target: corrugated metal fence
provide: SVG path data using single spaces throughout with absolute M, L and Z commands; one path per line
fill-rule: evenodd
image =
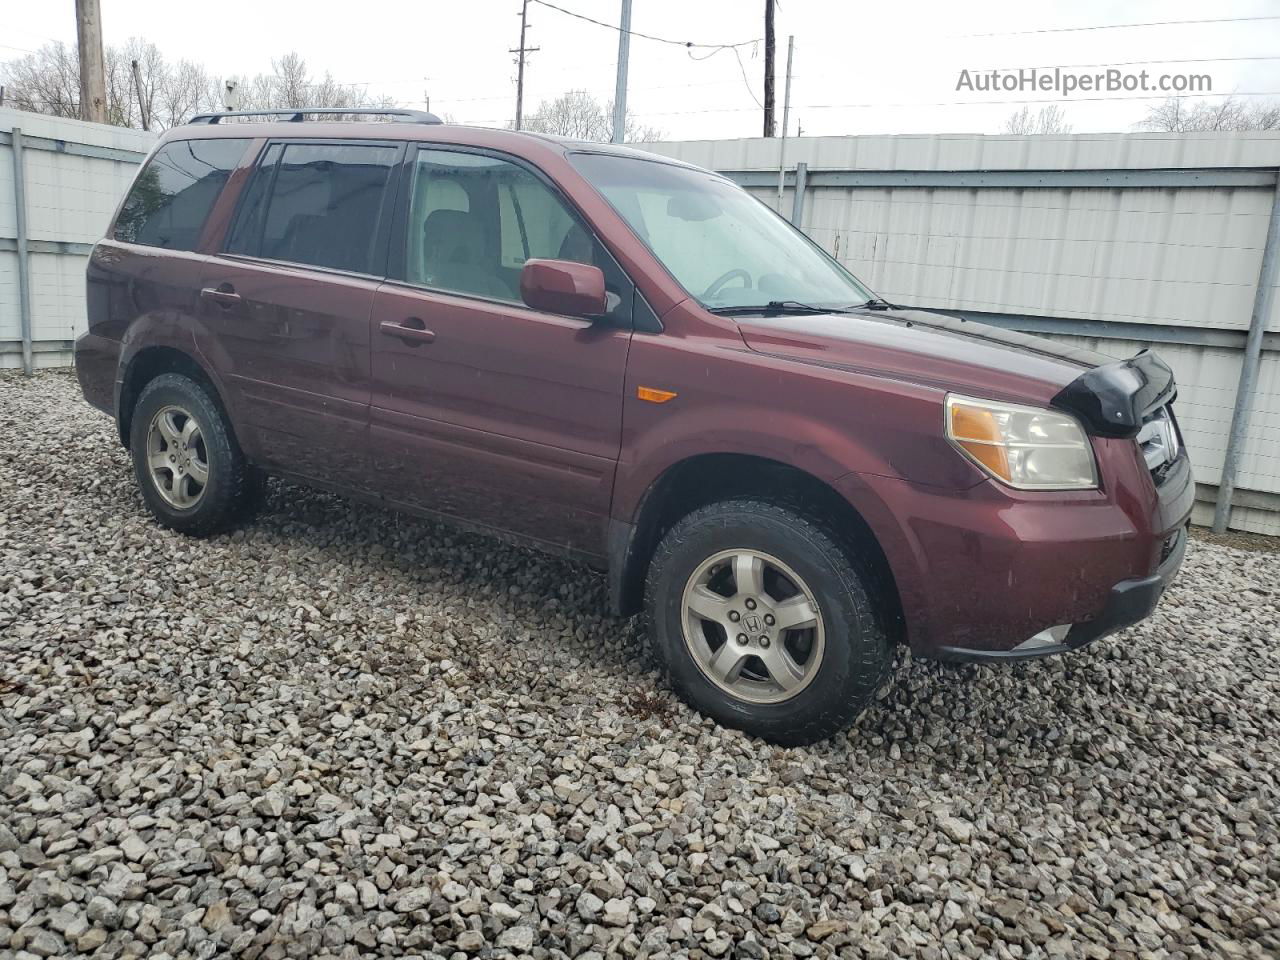
M 1197 522 L 1208 522 L 1221 476 L 1272 209 L 1280 160 L 1280 133 L 1158 134 L 1021 137 L 969 135 L 807 138 L 788 142 L 783 211 L 882 295 L 894 302 L 935 309 L 1079 343 L 1119 357 L 1152 345 L 1174 366 L 1180 385 L 1179 415 L 1202 487 Z M 0 368 L 23 365 L 25 332 L 31 366 L 66 365 L 74 337 L 84 329 L 84 262 L 155 136 L 139 132 L 0 109 Z M 1231 527 L 1280 535 L 1280 305 L 1273 296 L 1262 319 L 1258 373 L 1250 395 L 1252 409 L 1240 441 Z M 770 203 L 777 203 L 779 141 L 751 140 L 648 144 L 647 149 L 728 173 Z
M 1238 448 L 1231 527 L 1280 535 L 1280 302 L 1257 292 L 1280 169 L 1280 132 L 1221 134 L 1092 134 L 1029 137 L 967 135 L 794 138 L 786 145 L 785 196 L 778 208 L 886 299 L 1076 342 L 1121 358 L 1151 345 L 1174 367 L 1180 387 L 1179 416 L 1201 485 L 1197 522 L 1209 522 L 1225 458 L 1252 312 L 1261 306 L 1261 357 L 1249 396 L 1252 408 Z M 726 173 L 776 207 L 780 141 L 751 139 L 648 144 L 644 148 Z
M 93 243 L 102 237 L 111 216 L 146 153 L 154 143 L 155 135 L 116 127 L 0 109 L 0 369 L 24 365 L 24 341 L 29 341 L 29 363 L 33 366 L 68 365 L 71 342 L 85 329 L 84 274 L 86 257 Z

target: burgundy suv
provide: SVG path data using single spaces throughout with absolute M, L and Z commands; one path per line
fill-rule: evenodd
M 1010 660 L 1076 649 L 1149 615 L 1182 561 L 1194 484 L 1170 404 L 1175 392 L 1171 370 L 1149 351 L 1121 362 L 1014 332 L 886 304 L 766 205 L 716 174 L 630 149 L 522 133 L 443 125 L 425 113 L 353 121 L 306 110 L 281 120 L 213 115 L 167 132 L 143 167 L 88 267 L 89 331 L 76 342 L 76 367 L 87 401 L 114 416 L 148 507 L 165 526 L 205 536 L 243 520 L 257 503 L 266 473 L 491 532 L 605 567 L 618 613 L 647 612 L 650 635 L 679 694 L 707 716 L 782 744 L 829 737 L 852 721 L 886 677 L 898 642 L 927 658 Z

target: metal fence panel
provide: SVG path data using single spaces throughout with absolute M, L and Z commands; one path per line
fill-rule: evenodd
M 1280 131 L 1225 134 L 1093 134 L 1041 137 L 963 135 L 805 138 L 788 142 L 787 163 L 808 165 L 801 227 L 877 292 L 893 302 L 946 310 L 1076 343 L 1122 358 L 1151 345 L 1173 365 L 1180 386 L 1179 415 L 1204 498 L 1211 500 L 1220 479 L 1280 160 Z M 1235 483 L 1241 492 L 1232 527 L 1280 534 L 1280 298 L 1274 298 L 1265 321 L 1268 330 Z M 777 206 L 777 139 L 645 144 L 645 149 L 728 173 L 771 206 Z M 788 169 L 781 212 L 791 212 L 794 178 Z
M 22 313 L 19 295 L 18 221 L 15 197 L 13 130 L 21 130 L 32 337 L 36 348 L 33 357 L 36 366 L 63 365 L 70 361 L 66 343 L 85 330 L 84 272 L 88 247 L 102 237 L 109 220 L 141 161 L 156 139 L 156 134 L 11 110 L 0 110 L 0 368 L 20 366 Z

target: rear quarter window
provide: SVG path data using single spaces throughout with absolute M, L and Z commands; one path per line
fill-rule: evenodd
M 194 250 L 206 219 L 224 185 L 250 143 L 250 139 L 200 139 L 170 142 L 159 148 L 135 180 L 116 221 L 113 236 L 115 240 L 175 250 Z

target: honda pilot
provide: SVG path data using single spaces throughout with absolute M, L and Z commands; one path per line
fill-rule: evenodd
M 77 373 L 87 402 L 113 416 L 146 505 L 162 525 L 199 537 L 242 523 L 259 504 L 266 475 L 503 536 L 604 569 L 617 614 L 646 614 L 649 636 L 679 696 L 714 720 L 783 745 L 826 739 L 851 723 L 885 681 L 899 644 L 921 657 L 1002 662 L 1075 650 L 1149 616 L 1183 560 L 1194 487 L 1174 413 L 1171 369 L 1150 351 L 1122 362 L 1012 331 L 888 304 L 784 219 L 722 175 L 624 147 L 440 123 L 429 114 L 304 111 L 204 116 L 164 134 L 141 169 L 88 265 L 88 331 L 76 341 Z

